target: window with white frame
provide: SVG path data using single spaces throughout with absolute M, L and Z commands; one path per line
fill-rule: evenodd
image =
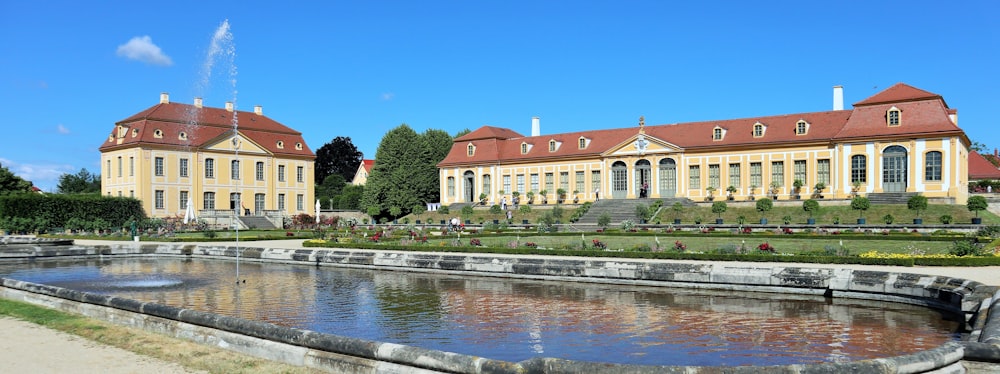
M 805 186 L 807 182 L 807 175 L 806 160 L 795 160 L 793 164 L 793 180 L 801 181 Z
M 304 210 L 304 195 L 300 194 L 296 194 L 296 208 L 299 212 Z
M 583 171 L 576 171 L 575 174 L 575 190 L 581 192 L 585 190 L 585 184 L 584 175 L 585 175 Z
M 701 189 L 700 165 L 690 165 L 689 168 L 689 184 L 690 188 L 696 190 Z
M 901 112 L 897 107 L 893 107 L 887 111 L 887 122 L 888 126 L 899 126 L 901 122 Z
M 853 155 L 851 158 L 851 183 L 866 183 L 867 175 L 867 164 L 865 155 Z
M 492 193 L 491 184 L 491 175 L 489 174 L 484 174 L 482 178 L 483 183 L 483 187 L 482 192 L 485 193 L 490 194 Z
M 730 163 L 729 166 L 729 185 L 737 188 L 741 188 L 741 172 L 739 163 Z
M 750 182 L 751 186 L 761 187 L 763 186 L 762 181 L 762 162 L 750 162 Z
M 771 163 L 771 183 L 778 187 L 784 187 L 784 161 L 775 161 Z
M 713 187 L 719 190 L 720 186 L 720 165 L 716 164 L 710 164 L 708 168 L 709 187 Z
M 545 173 L 545 190 L 550 193 L 555 191 L 554 190 L 554 177 L 553 173 Z
M 830 159 L 821 159 L 817 161 L 817 183 L 822 183 L 826 186 L 830 185 Z
M 179 194 L 179 205 L 181 210 L 185 210 L 188 208 L 188 204 L 189 192 L 187 191 L 180 191 Z
M 513 192 L 511 189 L 511 176 L 509 175 L 503 175 L 502 178 L 503 188 L 502 186 L 504 193 L 509 193 Z
M 277 199 L 277 208 L 280 212 L 285 210 L 285 200 L 286 198 L 284 193 L 279 193 Z
M 205 161 L 205 168 L 204 170 L 205 174 L 205 178 L 210 178 L 208 179 L 214 178 L 215 173 L 214 172 L 215 170 L 214 159 L 208 157 Z
M 155 176 L 163 176 L 164 174 L 164 158 L 162 157 L 155 157 L 154 160 L 154 172 Z
M 539 175 L 536 173 L 530 174 L 531 191 L 536 192 L 536 194 L 539 190 Z
M 255 179 L 258 181 L 263 181 L 264 179 L 264 162 L 256 162 L 255 165 Z
M 205 209 L 215 209 L 215 192 L 204 192 L 203 197 L 203 205 Z
M 181 158 L 179 161 L 179 176 L 183 178 L 188 176 L 188 171 L 189 163 L 187 158 Z
M 238 160 L 235 160 L 231 161 L 231 179 L 234 180 L 239 180 L 240 178 L 240 163 Z
M 449 197 L 454 197 L 455 195 L 455 178 L 453 177 L 447 177 L 446 184 L 447 182 L 447 193 Z
M 597 170 L 592 170 L 591 175 L 592 192 L 593 191 L 599 191 L 599 190 L 601 183 L 601 171 Z
M 516 177 L 517 188 L 517 192 L 521 193 L 519 194 L 523 194 L 526 192 L 525 189 L 525 175 L 523 174 L 518 174 Z
M 277 177 L 279 182 L 284 182 L 285 180 L 285 165 L 278 165 L 278 173 Z
M 118 156 L 117 159 L 117 167 L 118 177 L 122 177 L 123 169 L 123 158 L 120 156 Z
M 942 153 L 938 151 L 932 151 L 926 153 L 925 178 L 926 181 L 942 181 Z
M 155 190 L 154 194 L 155 198 L 155 209 L 164 209 L 164 204 L 165 194 L 163 190 Z
M 297 166 L 296 170 L 297 176 L 296 178 L 297 182 L 301 182 L 300 183 L 304 181 L 304 167 L 300 166 Z

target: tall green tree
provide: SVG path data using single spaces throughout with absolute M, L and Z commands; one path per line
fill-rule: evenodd
M 391 130 L 382 138 L 376 152 L 375 163 L 366 183 L 362 200 L 362 208 L 370 214 L 376 211 L 378 216 L 386 216 L 391 208 L 411 207 L 421 202 L 417 186 L 422 178 L 422 171 L 420 157 L 422 149 L 420 136 L 405 123 Z
M 331 174 L 325 178 L 321 184 L 316 186 L 315 193 L 316 198 L 319 199 L 324 206 L 333 198 L 340 195 L 346 184 L 344 177 L 338 174 Z M 334 206 L 330 206 L 331 209 L 339 209 Z
M 23 192 L 31 192 L 33 184 L 29 181 L 23 179 L 17 176 L 8 169 L 0 164 L 0 195 L 4 195 L 12 193 Z
M 82 168 L 77 174 L 64 174 L 59 177 L 59 183 L 57 186 L 57 192 L 65 194 L 88 193 L 101 193 L 101 182 L 100 175 L 90 173 L 86 168 Z
M 342 176 L 344 180 L 352 180 L 356 172 L 362 161 L 363 155 L 352 142 L 350 137 L 345 137 L 339 136 L 320 147 L 316 152 L 316 157 L 314 165 L 315 173 L 315 183 L 318 185 L 323 183 L 327 176 L 334 174 Z
M 440 174 L 438 170 L 437 164 L 443 160 L 447 156 L 451 149 L 453 144 L 453 138 L 446 132 L 442 130 L 428 129 L 421 136 L 421 143 L 423 147 L 420 157 L 421 167 L 420 179 L 417 188 L 417 193 L 423 203 L 440 201 Z M 410 204 L 406 209 L 413 208 Z

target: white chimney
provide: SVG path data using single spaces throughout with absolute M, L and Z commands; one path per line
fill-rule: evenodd
M 226 110 L 230 112 L 231 112 L 234 110 L 234 106 L 232 102 L 226 102 L 225 105 Z
M 843 87 L 839 85 L 833 86 L 833 110 L 837 111 L 844 110 L 843 97 Z
M 949 117 L 953 124 L 957 126 L 958 124 L 958 117 L 957 112 L 954 112 L 949 114 Z
M 257 115 L 262 115 L 262 106 L 260 105 L 255 105 L 254 108 L 254 113 Z
M 540 118 L 536 116 L 532 117 L 532 121 L 531 136 L 540 136 Z
M 169 94 L 166 92 L 162 92 L 160 95 L 160 103 L 163 104 L 168 104 L 169 102 Z
M 202 108 L 203 106 L 203 102 L 202 98 L 198 97 L 197 97 L 195 98 L 194 99 L 194 106 L 197 108 Z

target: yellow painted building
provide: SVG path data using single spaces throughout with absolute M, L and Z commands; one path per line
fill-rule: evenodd
M 485 126 L 456 139 L 448 156 L 439 164 L 441 204 L 479 201 L 480 194 L 486 194 L 489 203 L 510 202 L 514 191 L 519 192 L 524 203 L 528 192 L 538 195 L 544 190 L 549 204 L 559 199 L 556 190 L 566 190 L 566 202 L 639 198 L 644 191 L 649 198 L 681 197 L 704 202 L 709 195 L 720 199 L 732 193 L 736 201 L 767 196 L 785 200 L 797 195 L 804 199 L 820 193 L 824 198 L 844 199 L 852 196 L 891 192 L 919 193 L 929 197 L 947 198 L 961 205 L 967 201 L 969 139 L 957 125 L 957 111 L 947 106 L 942 96 L 900 83 L 855 104 L 852 109 L 843 110 L 842 87 L 834 87 L 834 110 L 738 119 L 645 126 L 641 118 L 637 127 L 541 135 L 536 118 L 531 136 L 524 136 L 510 129 Z M 797 179 L 803 187 L 797 192 L 794 186 Z
M 230 102 L 223 108 L 203 107 L 201 99 L 195 99 L 193 105 L 170 102 L 168 94 L 162 93 L 158 104 L 116 123 L 113 130 L 100 147 L 102 171 L 102 193 L 108 196 L 125 196 L 139 199 L 150 217 L 184 216 L 189 200 L 200 218 L 250 214 L 268 217 L 278 224 L 281 217 L 303 213 L 315 215 L 313 175 L 315 155 L 305 143 L 302 134 L 263 115 L 261 106 L 256 106 L 253 112 L 236 111 Z

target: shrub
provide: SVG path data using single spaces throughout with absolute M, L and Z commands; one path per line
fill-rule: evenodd
M 954 242 L 952 247 L 949 251 L 949 254 L 961 257 L 968 256 L 976 256 L 980 254 L 981 249 L 978 245 L 971 241 L 967 240 L 960 240 Z
M 907 202 L 907 208 L 916 212 L 916 218 L 920 218 L 920 215 L 922 211 L 927 209 L 928 204 L 928 200 L 926 196 L 920 195 L 913 195 Z
M 719 201 L 712 204 L 712 212 L 718 214 L 718 216 L 721 220 L 721 214 L 725 212 L 727 209 L 727 204 L 723 201 Z
M 892 224 L 894 220 L 894 217 L 890 214 L 885 214 L 887 215 L 883 216 L 883 219 L 886 224 Z
M 812 218 L 814 213 L 820 209 L 820 205 L 818 201 L 814 199 L 808 199 L 803 202 L 803 210 L 807 212 L 810 218 Z
M 609 225 L 611 221 L 611 217 L 609 213 L 605 212 L 600 215 L 598 219 L 598 226 L 602 229 L 606 229 Z
M 437 210 L 439 214 L 446 215 L 450 213 L 449 207 L 447 206 L 442 206 Z
M 523 214 L 526 214 L 531 212 L 532 210 L 530 206 L 526 205 L 521 205 L 519 208 L 519 212 Z
M 500 205 L 495 204 L 490 207 L 490 213 L 494 215 L 498 215 L 502 213 L 502 209 Z
M 946 214 L 939 217 L 940 222 L 943 224 L 950 224 L 953 220 L 952 216 Z
M 462 207 L 461 212 L 462 217 L 467 219 L 471 217 L 474 213 L 474 209 L 471 205 L 467 205 Z
M 864 218 L 864 212 L 870 209 L 870 202 L 868 198 L 859 196 L 855 197 L 851 200 L 851 208 L 860 212 L 859 218 Z
M 551 216 L 558 220 L 562 219 L 562 218 L 564 214 L 564 209 L 561 205 L 557 204 L 551 210 Z
M 976 217 L 978 218 L 978 212 L 987 209 L 988 203 L 984 196 L 972 196 L 968 198 L 967 205 L 967 209 L 972 212 L 974 212 Z

